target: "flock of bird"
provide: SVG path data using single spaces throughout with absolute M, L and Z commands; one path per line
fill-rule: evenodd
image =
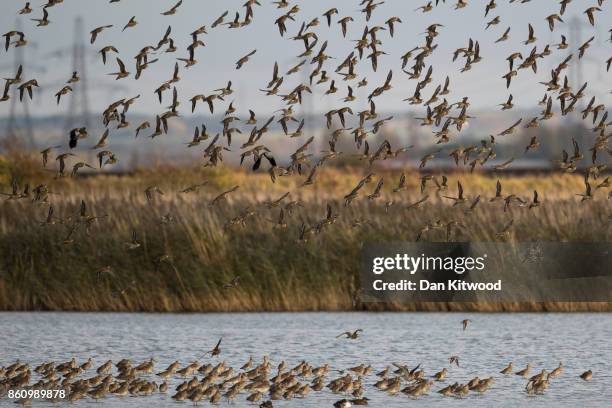
M 327 54 L 328 42 L 315 30 L 321 23 L 319 17 L 303 21 L 294 35 L 286 37 L 300 17 L 300 3 L 281 0 L 272 2 L 282 14 L 275 21 L 280 36 L 303 44 L 304 51 L 297 57 L 302 61 L 282 74 L 278 62 L 273 63 L 272 78 L 262 84 L 261 91 L 283 104 L 278 113 L 262 121 L 250 108 L 248 119 L 238 117 L 234 101 L 226 105 L 222 132 L 212 136 L 205 125 L 196 128 L 188 149 L 207 142 L 202 155 L 204 167 L 221 165 L 224 152 L 232 152 L 232 139 L 240 138 L 240 164 L 252 159 L 252 171 L 266 167 L 272 182 L 283 176 L 304 175 L 300 189 L 316 184 L 318 170 L 344 153 L 336 150 L 336 143 L 351 133 L 358 152 L 357 157 L 367 164 L 367 174 L 344 198 L 345 208 L 360 196 L 372 201 L 381 198 L 385 181 L 369 170 L 378 162 L 393 159 L 406 152 L 412 146 L 393 147 L 387 139 L 375 148 L 369 144 L 393 118 L 378 116 L 376 101 L 393 88 L 394 69 L 390 69 L 384 83 L 372 86 L 367 99 L 368 109 L 354 113 L 352 106 L 357 100 L 353 89 L 369 86 L 367 78 L 358 74 L 358 67 L 367 61 L 376 72 L 381 62 L 385 37 L 393 37 L 402 20 L 399 16 L 381 16 L 385 1 L 363 0 L 358 3 L 366 21 L 361 37 L 353 40 L 355 47 L 346 57 Z M 429 61 L 445 33 L 443 24 L 432 24 L 425 28 L 423 41 L 401 55 L 400 73 L 415 81 L 414 93 L 403 101 L 427 111 L 418 121 L 432 129 L 432 136 L 439 148 L 423 156 L 419 162 L 421 199 L 402 207 L 410 209 L 422 207 L 429 201 L 428 183 L 435 182 L 437 193 L 469 215 L 483 200 L 480 195 L 468 198 L 461 181 L 457 180 L 457 193 L 450 195 L 447 176 L 435 176 L 427 172 L 428 162 L 447 154 L 453 158 L 457 167 L 482 168 L 496 157 L 496 138 L 508 138 L 520 128 L 536 128 L 557 114 L 553 107 L 557 100 L 562 117 L 576 111 L 579 101 L 588 99 L 588 82 L 573 89 L 565 73 L 572 61 L 585 56 L 595 37 L 578 46 L 578 55 L 570 54 L 550 73 L 550 79 L 539 84 L 546 92 L 538 104 L 544 108 L 539 116 L 517 120 L 504 130 L 475 145 L 444 150 L 443 145 L 456 140 L 465 124 L 474 117 L 469 114 L 470 100 L 468 95 L 452 102 L 447 99 L 452 92 L 450 76 L 435 86 L 434 68 Z M 102 114 L 105 131 L 91 149 L 97 152 L 97 165 L 75 160 L 70 173 L 66 171 L 78 148 L 89 135 L 87 127 L 70 130 L 67 146 L 48 146 L 40 152 L 44 168 L 55 150 L 62 149 L 55 157 L 57 177 L 76 176 L 81 169 L 109 168 L 120 161 L 118 155 L 108 148 L 111 129 L 133 128 L 136 137 L 149 128 L 154 129 L 148 137 L 155 138 L 167 134 L 171 120 L 178 117 L 181 104 L 176 85 L 180 80 L 181 62 L 185 70 L 198 63 L 197 55 L 206 44 L 204 40 L 211 30 L 230 29 L 237 30 L 254 23 L 257 8 L 264 6 L 257 0 L 247 0 L 232 21 L 230 11 L 225 11 L 208 26 L 195 27 L 185 56 L 175 58 L 173 75 L 153 91 L 162 103 L 167 92 L 171 92 L 172 103 L 152 120 L 132 126 L 127 118 L 130 107 L 138 102 L 140 95 L 122 98 L 109 104 Z M 312 92 L 313 87 L 323 87 L 326 98 L 340 91 L 340 82 L 346 83 L 347 95 L 342 99 L 345 104 L 323 114 L 330 133 L 329 150 L 312 154 L 314 137 L 307 138 L 290 156 L 285 166 L 263 141 L 275 121 L 288 138 L 306 138 L 305 119 L 296 117 L 295 110 L 302 102 L 303 94 Z M 597 180 L 606 167 L 600 158 L 602 154 L 612 155 L 606 132 L 609 125 L 607 108 L 593 96 L 584 109 L 577 113 L 585 121 L 591 121 L 594 138 L 590 151 L 590 164 L 582 163 L 587 160 L 577 141 L 573 140 L 573 154 L 563 150 L 557 166 L 564 172 L 584 171 L 584 191 L 577 194 L 582 202 L 592 200 L 598 191 L 610 188 L 609 178 Z M 508 72 L 501 78 L 509 88 L 519 75 L 526 78 L 530 70 L 535 74 L 544 60 L 561 54 L 571 46 L 563 34 L 558 43 L 539 46 L 533 25 L 529 23 L 523 47 L 507 56 Z M 138 80 L 147 68 L 178 52 L 170 24 L 159 40 L 145 46 L 134 56 L 135 68 L 128 67 L 120 57 L 117 46 L 107 45 L 99 50 L 103 65 L 115 53 L 118 70 L 109 74 L 120 80 Z M 232 81 L 207 94 L 192 95 L 189 99 L 192 114 L 204 102 L 211 114 L 235 92 Z M 14 77 L 6 79 L 1 101 L 9 101 L 12 89 L 17 88 L 19 99 L 33 98 L 39 82 L 34 78 L 23 78 L 20 66 Z M 536 208 L 541 204 L 537 190 L 525 197 L 515 193 L 504 194 L 499 181 L 492 202 L 502 201 L 505 213 L 512 207 Z M 462 73 L 484 60 L 479 41 L 469 38 L 466 45 L 453 51 L 452 61 L 463 60 Z M 303 242 L 335 222 L 341 213 L 328 203 L 325 217 L 313 224 L 303 221 L 299 229 L 299 241 Z M 30 192 L 29 185 L 21 192 L 15 178 L 11 191 L 1 193 L 10 199 L 31 198 L 38 202 L 48 202 L 50 187 L 42 183 Z M 339 35 L 346 39 L 348 24 L 355 24 L 356 16 L 342 17 L 335 7 L 321 13 L 323 24 L 339 26 Z M 137 16 L 133 16 L 123 25 L 105 24 L 90 30 L 90 45 L 97 46 L 107 30 L 120 29 L 125 32 L 139 24 Z M 287 193 L 268 207 L 281 209 L 274 227 L 286 227 L 288 218 L 300 201 L 286 201 Z M 47 0 L 42 9 L 42 18 L 32 18 L 39 30 L 52 23 L 53 11 L 59 12 L 64 0 Z M 579 6 L 571 0 L 560 0 L 559 8 L 546 18 L 550 31 L 554 34 L 568 8 Z M 26 32 L 12 30 L 4 34 L 6 51 L 28 45 Z M 502 16 L 495 14 L 499 0 L 489 0 L 484 10 L 487 32 L 502 23 Z M 416 239 L 432 229 L 443 228 L 449 230 L 466 227 L 459 221 L 438 221 L 424 224 Z M 290 77 L 306 65 L 312 65 L 308 81 L 292 88 L 283 87 Z M 598 0 L 583 11 L 585 19 L 594 27 L 605 1 Z M 77 71 L 55 95 L 58 105 L 80 79 Z M 226 223 L 226 227 L 244 224 L 257 212 L 250 207 Z M 250 60 L 257 57 L 257 48 L 236 59 L 235 70 L 246 69 Z M 509 217 L 497 231 L 500 238 L 509 237 L 515 220 Z M 145 192 L 149 204 L 164 193 L 158 186 L 149 186 Z M 236 186 L 210 200 L 210 206 L 218 205 L 240 188 Z M 542 142 L 534 135 L 524 150 L 525 156 L 540 148 Z M 447 1 L 428 2 L 415 10 L 426 14 Z M 73 225 L 66 242 L 80 225 L 88 225 L 96 219 L 86 215 Z M 394 197 L 406 188 L 406 177 L 403 173 L 392 191 Z M 181 12 L 182 0 L 160 14 L 170 17 Z M 513 165 L 514 157 L 490 168 L 500 173 Z M 505 111 L 514 109 L 513 94 L 509 95 L 500 108 Z M 27 2 L 17 13 L 27 15 L 38 12 Z M 509 41 L 512 27 L 508 27 L 494 43 Z M 385 210 L 401 205 L 400 200 L 393 198 L 385 202 Z M 203 188 L 206 182 L 185 188 L 181 193 L 191 193 Z M 455 10 L 476 6 L 464 0 L 457 0 Z M 50 206 L 46 223 L 59 222 Z M 253 126 L 247 139 L 242 138 L 242 126 Z M 347 127 L 348 118 L 355 116 L 355 127 Z M 508 0 L 518 6 L 532 0 Z M 371 193 L 364 192 L 366 185 L 375 181 Z M 606 61 L 607 71 L 612 63 L 611 58 Z M 353 226 L 363 225 L 359 220 L 354 220 Z M 612 189 L 606 197 L 612 198 Z
M 222 337 L 215 346 L 198 359 L 182 366 L 178 360 L 156 373 L 156 361 L 152 358 L 141 363 L 134 363 L 127 358 L 114 363 L 110 359 L 95 369 L 91 358 L 79 365 L 75 358 L 65 362 L 47 361 L 33 368 L 34 373 L 30 364 L 18 361 L 5 367 L 0 367 L 0 398 L 7 395 L 10 390 L 63 390 L 65 396 L 50 400 L 57 402 L 65 400 L 72 402 L 87 398 L 98 400 L 111 397 L 141 397 L 172 392 L 171 398 L 178 402 L 188 400 L 196 404 L 204 400 L 216 405 L 225 401 L 230 404 L 243 394 L 248 402 L 259 403 L 260 408 L 271 408 L 276 400 L 306 399 L 310 393 L 320 393 L 326 389 L 334 395 L 345 397 L 334 402 L 333 407 L 340 408 L 368 405 L 370 398 L 364 394 L 378 391 L 393 396 L 404 394 L 414 399 L 428 395 L 434 388 L 434 384 L 441 384 L 436 391 L 444 397 L 466 398 L 472 393 L 483 394 L 496 382 L 505 380 L 491 376 L 483 378 L 477 376 L 463 383 L 457 382 L 441 387 L 450 378 L 453 365 L 459 368 L 460 356 L 449 356 L 449 366 L 428 375 L 420 363 L 415 367 L 395 362 L 375 374 L 373 366 L 363 363 L 344 369 L 333 369 L 330 363 L 315 367 L 304 360 L 292 368 L 283 360 L 275 368 L 266 354 L 258 365 L 251 356 L 245 364 L 235 369 L 222 360 Z M 502 376 L 517 375 L 527 380 L 524 390 L 528 395 L 543 395 L 553 379 L 563 375 L 564 367 L 562 362 L 554 369 L 533 373 L 531 364 L 526 364 L 525 368 L 515 371 L 512 361 L 499 372 Z M 339 334 L 352 341 L 358 339 L 363 330 Z M 588 370 L 576 377 L 586 381 L 593 380 L 593 370 Z M 32 398 L 25 397 L 14 401 L 25 405 L 31 403 Z M 463 331 L 467 329 L 470 319 L 461 321 Z M 199 361 L 209 355 L 210 361 L 203 363 Z M 34 382 L 34 375 L 39 376 L 38 381 Z M 331 379 L 332 373 L 339 374 Z

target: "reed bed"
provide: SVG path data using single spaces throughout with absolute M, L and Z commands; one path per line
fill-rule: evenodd
M 49 185 L 49 203 L 32 203 L 30 199 L 0 201 L 0 310 L 142 311 L 147 312 L 214 312 L 383 310 L 414 311 L 611 311 L 612 303 L 440 303 L 390 304 L 362 303 L 359 298 L 360 251 L 364 242 L 414 241 L 419 230 L 429 221 L 462 220 L 468 228 L 458 230 L 455 241 L 497 241 L 496 234 L 511 217 L 515 222 L 510 239 L 518 241 L 611 241 L 608 194 L 598 191 L 594 201 L 581 203 L 575 195 L 584 189 L 582 176 L 565 174 L 517 176 L 460 172 L 450 174 L 448 195 L 456 195 L 456 179 L 460 179 L 469 198 L 481 194 L 484 201 L 469 216 L 436 193 L 434 183 L 428 188 L 429 202 L 421 208 L 408 210 L 404 207 L 420 198 L 418 174 L 407 171 L 409 190 L 399 193 L 390 192 L 400 176 L 398 171 L 376 169 L 377 176 L 386 179 L 383 197 L 369 202 L 364 195 L 374 189 L 375 182 L 365 187 L 366 192 L 345 209 L 342 199 L 365 173 L 352 167 L 322 169 L 314 186 L 300 187 L 304 177 L 283 177 L 274 185 L 266 174 L 254 174 L 234 169 L 160 168 L 121 175 L 101 175 L 56 179 L 51 172 L 30 172 L 31 166 L 0 161 L 0 191 L 8 191 L 11 175 L 17 175 L 22 183 Z M 504 213 L 502 203 L 488 203 L 500 178 L 505 194 L 513 193 L 530 200 L 533 189 L 537 189 L 543 202 L 538 209 L 514 208 Z M 339 215 L 337 222 L 303 243 L 298 240 L 300 224 L 312 225 L 324 218 L 328 202 Z M 303 205 L 287 216 L 287 228 L 275 228 L 280 209 L 265 207 L 264 202 L 276 199 L 291 190 L 288 200 L 300 200 Z M 78 213 L 81 199 L 87 204 L 88 213 L 104 217 L 73 234 L 74 243 L 64 243 L 72 220 Z M 212 197 L 237 184 L 241 188 L 218 206 L 209 207 Z M 149 204 L 143 190 L 154 184 L 165 193 Z M 57 218 L 66 221 L 43 226 L 49 204 L 53 205 Z M 255 212 L 242 224 L 227 226 L 227 222 L 247 210 Z M 209 183 L 197 193 L 181 194 L 180 190 L 205 180 Z M 444 231 L 433 231 L 422 238 L 429 241 L 445 241 Z M 141 248 L 127 250 L 133 230 L 137 232 Z M 241 283 L 235 288 L 225 290 L 224 285 L 239 275 Z M 367 221 L 363 226 L 352 227 L 356 218 Z M 161 217 L 171 213 L 173 220 L 162 224 Z M 96 273 L 108 265 L 111 273 Z M 395 200 L 387 213 L 384 203 Z

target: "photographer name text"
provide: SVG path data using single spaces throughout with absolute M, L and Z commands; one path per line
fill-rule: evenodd
M 502 281 L 490 282 L 470 282 L 458 279 L 452 279 L 445 282 L 434 282 L 423 279 L 416 281 L 406 280 L 402 280 L 395 282 L 386 282 L 382 280 L 375 280 L 373 283 L 373 289 L 377 291 L 445 291 L 449 290 L 460 291 L 502 291 Z

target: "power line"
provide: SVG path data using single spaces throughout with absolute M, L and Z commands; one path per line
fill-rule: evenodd
M 80 16 L 75 19 L 74 32 L 74 40 L 72 52 L 72 68 L 73 72 L 77 72 L 80 78 L 79 82 L 74 87 L 69 99 L 69 106 L 64 127 L 65 133 L 71 129 L 77 127 L 89 127 L 90 118 L 87 74 L 85 56 L 84 31 L 83 18 Z

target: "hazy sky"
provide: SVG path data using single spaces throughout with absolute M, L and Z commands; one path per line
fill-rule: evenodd
M 142 94 L 141 99 L 131 108 L 135 112 L 151 114 L 162 112 L 172 99 L 167 92 L 163 105 L 159 104 L 152 91 L 171 77 L 176 57 L 187 57 L 186 47 L 191 41 L 190 32 L 202 25 L 209 27 L 209 34 L 200 37 L 207 45 L 196 50 L 197 65 L 188 69 L 181 68 L 182 81 L 177 85 L 184 115 L 190 111 L 188 99 L 198 93 L 208 94 L 232 80 L 237 91 L 233 96 L 240 112 L 244 114 L 249 107 L 262 115 L 284 106 L 278 97 L 266 97 L 257 89 L 265 87 L 271 77 L 274 61 L 279 61 L 282 74 L 299 61 L 295 56 L 304 51 L 302 42 L 288 39 L 297 33 L 302 22 L 318 16 L 322 23 L 316 29 L 321 41 L 329 40 L 328 54 L 338 58 L 327 63 L 329 73 L 346 57 L 363 31 L 365 20 L 357 1 L 293 0 L 302 8 L 295 21 L 288 23 L 289 32 L 281 39 L 274 20 L 289 9 L 277 10 L 270 0 L 260 0 L 262 7 L 255 7 L 255 18 L 251 25 L 237 30 L 221 27 L 211 30 L 209 25 L 224 11 L 229 9 L 231 19 L 237 10 L 244 16 L 243 0 L 185 0 L 174 16 L 159 15 L 176 3 L 168 0 L 125 0 L 111 5 L 107 0 L 68 0 L 49 9 L 50 26 L 38 28 L 30 18 L 40 18 L 42 1 L 32 1 L 33 14 L 18 17 L 16 13 L 25 1 L 3 0 L 0 4 L 0 24 L 3 33 L 17 28 L 19 20 L 31 44 L 26 47 L 26 68 L 24 79 L 37 78 L 43 89 L 34 92 L 33 114 L 64 114 L 69 105 L 68 99 L 57 106 L 53 95 L 72 74 L 72 61 L 70 48 L 74 40 L 74 20 L 82 15 L 85 30 L 91 110 L 97 113 L 116 99 Z M 369 88 L 355 93 L 359 97 L 365 96 L 375 87 L 381 85 L 390 69 L 394 71 L 393 90 L 377 100 L 379 110 L 401 110 L 410 108 L 402 99 L 412 96 L 416 83 L 401 72 L 400 55 L 424 42 L 424 28 L 435 22 L 444 25 L 436 41 L 440 46 L 428 60 L 434 67 L 434 83 L 422 93 L 428 98 L 437 83 L 442 82 L 447 74 L 451 76 L 451 102 L 469 95 L 474 109 L 489 108 L 506 100 L 508 93 L 502 76 L 508 69 L 505 58 L 516 50 L 528 55 L 533 45 L 522 45 L 527 36 L 528 21 L 534 24 L 539 52 L 547 44 L 557 44 L 564 33 L 571 42 L 569 22 L 575 15 L 582 24 L 582 43 L 592 36 L 597 36 L 583 63 L 583 78 L 589 81 L 588 95 L 596 95 L 602 103 L 610 104 L 611 75 L 605 71 L 605 62 L 612 54 L 608 30 L 612 21 L 611 2 L 604 2 L 603 11 L 596 15 L 598 25 L 592 29 L 582 11 L 595 4 L 596 0 L 574 0 L 563 17 L 566 23 L 559 23 L 554 33 L 549 32 L 545 17 L 558 11 L 558 0 L 534 0 L 526 4 L 509 4 L 507 0 L 498 0 L 499 6 L 484 19 L 484 0 L 470 0 L 467 8 L 455 12 L 452 0 L 426 14 L 413 11 L 426 1 L 387 0 L 374 13 L 368 26 L 381 25 L 391 16 L 398 16 L 404 21 L 396 29 L 394 39 L 386 33 L 378 34 L 383 43 L 380 48 L 389 54 L 380 59 L 378 72 L 374 74 L 366 58 L 357 66 L 358 75 L 368 77 Z M 156 44 L 163 35 L 168 25 L 172 26 L 172 36 L 179 50 L 175 54 L 159 54 L 159 62 L 151 66 L 138 82 L 131 78 L 118 81 L 104 74 L 118 70 L 113 55 L 105 67 L 96 52 L 105 45 L 114 44 L 131 72 L 135 72 L 133 56 L 144 46 Z M 553 49 L 553 55 L 540 61 L 537 75 L 523 69 L 510 88 L 518 107 L 533 107 L 546 91 L 538 82 L 548 80 L 551 71 L 570 51 Z M 452 52 L 457 48 L 466 46 L 470 37 L 479 40 L 484 60 L 466 73 L 458 73 L 463 64 L 462 59 L 452 63 Z M 341 99 L 346 95 L 346 83 L 338 79 L 339 92 L 329 97 L 321 96 L 329 84 L 320 86 L 306 103 L 308 109 L 322 112 L 342 105 Z M 0 51 L 0 75 L 11 78 L 16 50 L 11 47 L 8 52 Z M 94 45 L 89 45 L 89 30 L 104 24 L 116 25 L 101 34 Z M 253 49 L 259 51 L 241 71 L 235 71 L 235 61 Z M 337 19 L 350 15 L 356 20 L 349 25 L 347 39 L 342 38 Z M 333 5 L 340 10 L 329 29 L 321 14 Z M 290 89 L 309 72 L 308 68 L 286 80 L 284 90 Z M 500 44 L 493 43 L 508 26 L 512 27 L 511 40 Z M 485 31 L 486 22 L 499 14 L 502 23 Z M 136 16 L 139 26 L 121 31 L 131 16 Z M 8 114 L 10 101 L 0 104 L 0 117 Z M 359 110 L 365 98 L 351 105 Z M 197 112 L 207 113 L 203 105 Z

